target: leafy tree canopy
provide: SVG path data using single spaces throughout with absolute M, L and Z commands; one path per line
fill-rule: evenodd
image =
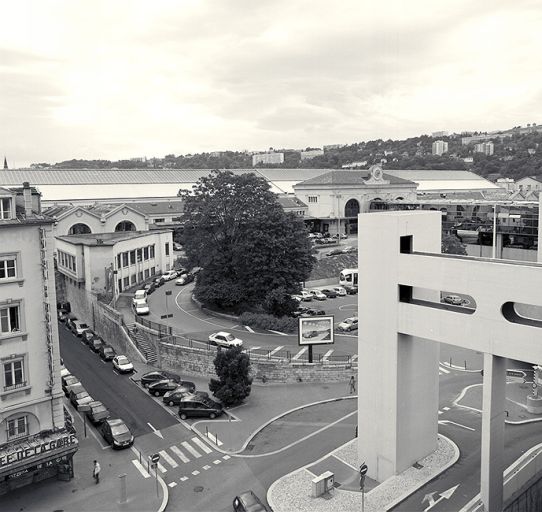
M 209 386 L 210 391 L 226 406 L 236 405 L 240 403 L 250 395 L 252 379 L 249 374 L 250 372 L 250 360 L 247 354 L 242 352 L 241 346 L 227 349 L 218 349 L 214 362 L 216 375 L 219 379 L 211 379 Z
M 445 254 L 468 255 L 464 244 L 462 244 L 460 240 L 454 235 L 449 235 L 442 238 L 441 244 L 441 252 Z
M 282 288 L 288 293 L 299 291 L 299 283 L 307 279 L 314 263 L 310 244 L 303 221 L 293 214 L 284 212 L 266 180 L 253 174 L 236 175 L 228 171 L 214 171 L 209 175 L 199 180 L 192 193 L 185 191 L 181 193 L 185 203 L 184 212 L 184 247 L 188 261 L 193 266 L 203 267 L 195 286 L 195 296 L 207 305 L 238 311 L 259 306 L 271 290 Z

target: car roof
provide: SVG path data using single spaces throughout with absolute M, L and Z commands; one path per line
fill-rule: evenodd
M 122 419 L 118 418 L 114 418 L 116 419 L 107 419 L 106 422 L 111 426 L 125 425 L 125 423 Z
M 226 336 L 231 335 L 231 333 L 224 331 L 220 331 L 213 334 L 217 335 L 221 335 Z
M 251 490 L 241 493 L 238 497 L 238 498 L 245 506 L 250 507 L 254 505 L 258 505 L 262 506 L 262 510 L 264 510 L 263 505 L 259 499 L 252 490 Z

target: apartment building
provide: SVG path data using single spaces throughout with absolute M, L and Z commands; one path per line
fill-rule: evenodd
M 441 156 L 443 154 L 448 152 L 448 142 L 442 141 L 443 140 L 439 140 L 432 143 L 432 154 L 435 155 Z
M 493 142 L 489 141 L 490 142 L 486 142 L 475 144 L 474 147 L 474 152 L 484 153 L 484 154 L 488 156 L 492 156 L 494 153 L 494 146 Z
M 12 189 L 0 188 L 0 405 L 0 495 L 11 490 L 54 477 L 69 479 L 73 476 L 72 458 L 78 446 L 74 432 L 66 429 L 60 375 L 60 360 L 56 314 L 56 300 L 53 257 L 52 220 L 41 214 L 39 193 L 25 182 L 22 188 Z
M 284 163 L 284 153 L 280 152 L 271 152 L 267 153 L 255 154 L 252 157 L 252 164 L 253 166 L 257 165 L 261 163 L 266 164 L 280 164 Z

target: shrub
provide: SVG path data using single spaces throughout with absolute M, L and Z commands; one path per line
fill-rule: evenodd
M 240 317 L 240 321 L 245 325 L 262 329 L 279 331 L 282 332 L 287 332 L 291 333 L 296 331 L 298 325 L 298 321 L 297 319 L 285 316 L 277 317 L 269 314 L 245 312 Z
M 237 405 L 250 395 L 252 379 L 250 375 L 250 360 L 248 355 L 242 352 L 241 346 L 227 349 L 222 349 L 218 350 L 214 361 L 215 369 L 218 379 L 211 379 L 209 386 L 210 391 L 226 406 Z

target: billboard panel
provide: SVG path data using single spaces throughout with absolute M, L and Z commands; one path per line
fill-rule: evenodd
M 334 316 L 319 316 L 317 317 L 299 318 L 298 339 L 299 345 L 309 345 L 330 344 L 334 344 L 334 332 L 333 328 L 334 324 Z

